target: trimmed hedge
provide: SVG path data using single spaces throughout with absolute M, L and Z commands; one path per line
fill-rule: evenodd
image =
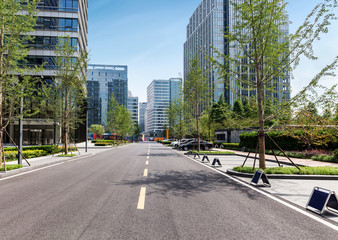
M 23 147 L 23 151 L 30 150 L 42 150 L 47 152 L 47 154 L 51 154 L 55 153 L 64 152 L 64 148 L 63 146 L 51 145 L 44 145 L 40 146 L 35 146 Z M 6 152 L 11 151 L 17 151 L 17 148 L 15 147 L 6 147 L 8 148 L 4 148 L 5 153 Z M 77 148 L 74 146 L 70 146 L 68 147 L 69 151 L 77 151 Z
M 288 135 L 283 134 L 282 132 L 276 131 L 266 133 L 284 150 L 302 150 L 306 149 L 305 145 L 302 143 L 297 139 Z M 239 146 L 249 148 L 256 149 L 257 140 L 257 132 L 250 132 L 248 133 L 244 133 L 240 134 L 240 142 Z M 273 143 L 267 136 L 266 139 L 265 144 L 267 150 L 275 149 L 277 148 Z
M 286 134 L 280 131 L 272 131 L 265 134 L 267 134 L 284 150 L 290 150 L 288 151 L 299 150 L 303 150 L 307 149 L 306 145 L 298 139 L 292 136 Z M 252 148 L 254 149 L 256 148 L 257 140 L 257 132 L 253 131 L 255 132 L 251 132 L 247 133 L 247 132 L 240 134 L 240 147 Z M 329 141 L 328 146 L 322 145 L 317 145 L 316 148 L 321 149 L 334 149 L 337 147 L 337 143 L 330 142 Z M 265 139 L 266 149 L 275 149 L 277 148 L 273 143 L 267 136 Z
M 288 174 L 309 175 L 338 175 L 338 168 L 336 167 L 331 167 L 327 166 L 325 167 L 300 167 L 301 171 L 300 171 L 295 167 L 275 167 L 267 168 L 263 171 L 267 174 Z M 256 169 L 261 170 L 263 169 L 257 168 L 253 169 L 252 167 L 243 167 L 239 166 L 233 168 L 234 171 L 246 173 L 254 173 Z
M 105 142 L 98 142 L 93 145 L 95 146 L 111 146 L 112 144 L 113 143 Z
M 44 156 L 48 154 L 46 151 L 42 150 L 26 150 L 22 152 L 25 158 L 32 158 L 37 157 Z M 13 161 L 18 159 L 18 151 L 6 151 L 5 154 L 6 161 Z

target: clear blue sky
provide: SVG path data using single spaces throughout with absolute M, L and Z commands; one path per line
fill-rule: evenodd
M 128 65 L 129 88 L 134 96 L 138 96 L 140 101 L 146 101 L 146 88 L 153 79 L 168 79 L 172 77 L 183 77 L 183 45 L 186 39 L 186 27 L 190 17 L 202 0 L 95 0 L 89 0 L 89 39 L 90 63 L 97 64 Z M 315 44 L 315 50 L 320 59 L 314 63 L 304 61 L 293 74 L 295 78 L 291 81 L 293 93 L 298 92 L 310 78 L 338 54 L 338 23 L 336 22 L 330 27 L 330 33 L 323 37 L 319 44 Z M 288 9 L 290 19 L 293 23 L 290 27 L 291 32 L 300 25 L 305 16 L 319 0 L 291 0 Z M 325 86 L 338 81 L 336 77 L 335 79 L 326 80 Z

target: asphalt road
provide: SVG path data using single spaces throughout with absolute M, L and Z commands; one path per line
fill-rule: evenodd
M 42 170 L 0 181 L 0 222 L 1 226 L 0 239 L 63 239 L 67 240 L 78 239 L 209 239 L 337 239 L 337 231 L 275 201 L 247 187 L 209 169 L 157 143 L 138 143 L 99 153 L 95 155 L 64 163 Z

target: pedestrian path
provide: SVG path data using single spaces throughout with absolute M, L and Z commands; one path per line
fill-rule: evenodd
M 290 158 L 295 164 L 303 166 L 327 166 L 338 167 L 338 163 L 325 162 L 312 160 L 313 159 L 303 159 L 290 157 Z M 215 148 L 214 148 L 211 150 L 220 152 L 225 151 L 229 151 L 233 152 L 238 155 L 247 157 L 246 156 L 248 155 L 248 152 L 246 152 L 231 150 Z M 291 162 L 284 156 L 277 156 L 278 161 L 279 161 L 284 164 L 291 164 Z M 275 157 L 276 156 L 272 155 L 266 154 L 266 160 L 272 161 L 276 162 Z M 255 153 L 251 153 L 249 156 L 250 158 L 254 158 L 255 157 Z M 258 155 L 257 153 L 257 157 L 258 159 Z
M 77 146 L 79 151 L 73 151 L 72 153 L 76 155 L 77 156 L 71 157 L 59 157 L 58 154 L 27 159 L 31 166 L 30 167 L 24 159 L 22 161 L 23 168 L 18 169 L 5 172 L 0 172 L 0 178 L 6 177 L 12 175 L 23 172 L 50 165 L 66 161 L 93 155 L 103 151 L 114 149 L 116 147 L 108 146 L 94 146 L 94 144 L 90 142 L 89 141 L 86 149 L 86 144 L 87 143 L 83 142 L 75 145 Z M 6 162 L 7 165 L 13 164 L 17 164 L 19 162 L 15 161 L 9 161 L 11 162 Z
M 331 190 L 338 194 L 338 180 L 328 177 L 326 180 L 325 178 L 311 179 L 306 178 L 302 179 L 273 179 L 268 177 L 272 187 L 260 187 L 260 189 L 280 198 L 297 205 L 302 208 L 305 209 L 310 196 L 314 187 L 319 187 Z M 194 155 L 189 155 L 188 157 L 206 166 L 227 174 L 227 170 L 242 165 L 248 153 L 238 151 L 234 151 L 237 155 L 209 155 L 209 161 L 204 160 L 202 163 L 203 155 L 194 157 Z M 301 162 L 294 158 L 291 158 L 298 164 L 308 166 L 329 166 L 322 163 L 308 159 L 301 161 Z M 338 223 L 338 215 L 330 212 L 325 212 L 322 216 L 335 222 Z M 276 167 L 278 166 L 273 156 L 269 155 L 268 154 L 267 159 L 273 160 L 265 162 L 267 167 Z M 246 183 L 250 183 L 252 177 L 247 177 L 231 176 Z M 247 166 L 252 167 L 254 163 L 254 158 L 248 158 L 245 164 Z M 219 158 L 221 165 L 215 164 L 215 166 L 211 166 L 214 158 Z M 217 151 L 233 151 L 232 150 L 217 149 Z M 285 160 L 280 160 L 284 165 Z M 182 154 L 185 152 L 179 151 L 177 152 Z M 256 167 L 258 164 L 258 159 L 256 162 Z

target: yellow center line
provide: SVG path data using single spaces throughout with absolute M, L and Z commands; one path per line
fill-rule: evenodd
M 143 210 L 144 208 L 145 203 L 146 187 L 141 187 L 139 198 L 138 202 L 137 209 Z
M 146 165 L 149 165 L 149 161 L 146 161 Z
M 146 177 L 148 174 L 148 169 L 145 169 L 144 172 L 143 176 Z

